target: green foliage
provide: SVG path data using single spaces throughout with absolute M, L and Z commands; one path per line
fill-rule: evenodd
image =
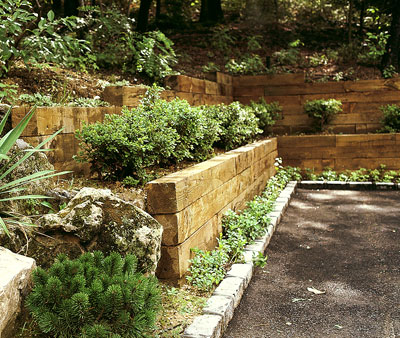
M 216 250 L 210 251 L 206 251 L 194 249 L 195 255 L 191 262 L 187 279 L 192 285 L 203 291 L 208 291 L 221 282 L 225 275 L 227 266 L 233 263 L 242 261 L 244 249 L 246 245 L 252 243 L 255 239 L 264 235 L 267 227 L 270 223 L 270 219 L 268 215 L 273 209 L 275 201 L 288 182 L 293 179 L 298 180 L 300 176 L 300 172 L 298 168 L 289 167 L 285 168 L 281 166 L 281 160 L 277 159 L 276 166 L 277 170 L 277 174 L 270 179 L 262 195 L 247 203 L 247 208 L 238 214 L 230 210 L 224 215 L 222 222 L 223 231 L 219 239 L 219 244 Z M 261 254 L 252 258 L 258 266 L 264 266 L 266 262 L 266 258 Z
M 386 79 L 391 78 L 398 74 L 395 67 L 392 65 L 390 65 L 385 68 L 384 68 L 382 72 L 382 76 Z
M 326 100 L 322 99 L 318 100 L 307 101 L 304 105 L 304 111 L 313 121 L 314 127 L 316 131 L 322 131 L 326 125 L 330 123 L 335 117 L 338 113 L 342 111 L 341 101 L 333 99 Z
M 6 100 L 8 102 L 13 103 L 16 99 L 18 85 L 10 85 L 5 83 L 1 83 L 0 81 L 0 103 L 4 101 L 2 100 Z
M 218 139 L 219 131 L 219 125 L 218 121 L 206 115 L 203 109 L 190 106 L 185 100 L 175 99 L 169 102 L 160 99 L 158 89 L 149 90 L 139 106 L 130 110 L 124 109 L 121 115 L 107 115 L 104 122 L 84 126 L 81 131 L 77 131 L 76 136 L 81 142 L 82 151 L 77 159 L 91 163 L 93 171 L 97 172 L 101 178 L 104 174 L 107 178 L 122 178 L 129 176 L 143 184 L 147 175 L 145 169 L 154 165 L 165 165 L 186 159 L 203 160 L 209 157 L 213 151 L 212 145 Z
M 74 34 L 79 24 L 78 18 L 73 17 L 56 19 L 52 11 L 48 12 L 46 17 L 40 17 L 34 11 L 30 1 L 22 0 L 15 1 L 3 0 L 0 4 L 0 76 L 4 76 L 16 60 L 21 60 L 26 64 L 31 63 L 36 64 L 40 62 L 51 62 L 70 67 L 76 67 L 82 69 L 94 66 L 95 60 L 86 41 L 77 39 Z
M 82 98 L 76 98 L 67 103 L 67 106 L 76 107 L 105 107 L 109 106 L 109 103 L 104 101 L 103 101 L 97 97 L 98 98 L 84 98 L 80 97 Z
M 213 62 L 208 62 L 206 66 L 205 64 L 202 68 L 202 71 L 206 73 L 209 72 L 216 72 L 220 71 L 220 69 L 218 65 Z
M 4 182 L 8 175 L 9 175 L 27 159 L 37 151 L 44 151 L 43 146 L 54 138 L 61 130 L 46 139 L 33 149 L 27 149 L 24 156 L 20 157 L 14 157 L 10 158 L 7 154 L 20 136 L 34 114 L 34 110 L 31 110 L 18 124 L 17 126 L 0 139 L 0 193 L 2 197 L 0 202 L 5 202 L 15 200 L 34 200 L 47 198 L 46 196 L 38 195 L 27 195 L 21 194 L 25 190 L 24 186 L 33 182 L 65 174 L 66 171 L 57 173 L 53 170 L 43 170 L 9 182 Z M 4 210 L 0 216 L 0 230 L 9 235 L 9 231 L 7 225 L 31 226 L 33 224 L 28 224 L 19 220 L 21 215 L 17 215 L 11 210 Z M 0 134 L 2 132 L 11 112 L 11 108 L 5 115 L 0 123 Z
M 391 105 L 381 106 L 380 109 L 382 111 L 383 115 L 382 123 L 383 127 L 380 131 L 380 132 L 389 133 L 393 133 L 400 132 L 400 106 L 399 106 L 395 104 Z
M 303 44 L 300 40 L 296 40 L 288 44 L 288 48 L 286 49 L 280 49 L 282 50 L 276 52 L 272 55 L 275 62 L 283 66 L 288 65 L 295 65 L 299 62 L 300 58 L 300 52 L 299 47 L 303 45 Z
M 262 61 L 260 56 L 256 54 L 244 54 L 237 62 L 234 58 L 230 59 L 225 66 L 226 70 L 230 73 L 236 75 L 253 75 L 265 73 L 266 69 Z
M 366 34 L 367 36 L 364 41 L 363 44 L 364 51 L 361 51 L 358 57 L 358 61 L 364 63 L 368 64 L 377 65 L 380 63 L 381 59 L 385 52 L 387 41 L 390 35 L 387 31 L 382 31 L 378 33 L 368 32 Z
M 137 271 L 137 258 L 131 254 L 123 258 L 115 252 L 106 257 L 99 251 L 93 253 L 86 253 L 74 260 L 70 260 L 64 255 L 59 255 L 48 271 L 38 268 L 34 271 L 33 278 L 34 285 L 31 293 L 27 298 L 27 306 L 42 332 L 52 337 L 94 337 L 98 338 L 117 337 L 135 338 L 144 337 L 153 326 L 160 306 L 160 291 L 155 277 L 146 277 Z
M 51 107 L 60 106 L 64 105 L 74 107 L 104 107 L 109 106 L 109 104 L 97 98 L 75 98 L 67 102 L 55 102 L 50 95 L 44 95 L 40 93 L 33 94 L 21 94 L 17 99 L 21 104 L 31 106 L 37 105 L 35 106 Z
M 231 48 L 235 43 L 236 42 L 236 38 L 229 32 L 229 28 L 219 27 L 218 27 L 213 30 L 213 34 L 211 38 L 211 46 L 216 49 L 222 52 L 229 52 Z
M 21 94 L 18 98 L 18 102 L 19 100 L 21 104 L 32 106 L 36 105 L 37 106 L 43 106 L 52 107 L 57 105 L 57 103 L 55 103 L 50 95 L 44 95 L 40 93 L 35 93 L 33 94 Z
M 389 182 L 400 183 L 400 171 L 387 170 L 385 165 L 381 164 L 378 169 L 372 169 L 360 168 L 356 170 L 347 170 L 342 172 L 338 172 L 328 167 L 323 170 L 320 174 L 316 174 L 312 169 L 307 168 L 303 174 L 304 179 L 315 181 L 331 181 L 354 182 Z
M 263 97 L 257 102 L 251 101 L 250 105 L 246 107 L 248 110 L 252 111 L 259 120 L 259 128 L 262 129 L 264 134 L 266 134 L 270 131 L 270 127 L 274 125 L 277 119 L 281 117 L 282 108 L 278 102 L 266 103 Z
M 234 102 L 228 105 L 222 104 L 211 106 L 204 106 L 203 108 L 206 112 L 207 117 L 213 119 L 220 123 L 219 141 L 214 144 L 217 146 L 229 150 L 245 144 L 254 139 L 256 135 L 262 132 L 258 127 L 258 120 L 257 118 L 251 109 L 245 109 L 245 107 L 238 102 Z
M 96 7 L 90 7 L 85 18 L 88 31 L 86 38 L 90 42 L 93 51 L 96 56 L 98 65 L 104 68 L 122 68 L 125 72 L 134 74 L 140 73 L 154 80 L 158 81 L 166 76 L 175 74 L 171 67 L 177 63 L 177 57 L 173 48 L 173 42 L 169 39 L 160 31 L 153 31 L 142 34 L 134 31 L 134 20 L 121 13 L 117 7 L 113 6 L 102 11 Z

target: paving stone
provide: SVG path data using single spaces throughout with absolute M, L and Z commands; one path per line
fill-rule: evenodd
M 191 325 L 185 329 L 184 334 L 180 337 L 185 338 L 220 338 L 222 335 L 222 317 L 218 315 L 202 315 L 196 317 Z
M 251 264 L 246 264 L 236 263 L 238 264 L 233 264 L 227 274 L 227 277 L 236 277 L 241 278 L 245 281 L 245 285 L 243 286 L 247 287 L 252 277 L 253 273 L 253 265 Z
M 252 251 L 256 253 L 263 252 L 264 250 L 264 242 L 259 241 L 255 241 L 253 244 L 249 244 L 245 246 L 244 250 L 247 251 Z
M 232 297 L 234 302 L 234 307 L 236 308 L 239 303 L 244 291 L 245 287 L 244 288 L 245 283 L 243 279 L 242 278 L 234 277 L 226 277 L 215 290 L 213 294 L 214 295 Z M 253 253 L 249 251 L 248 251 L 248 253 Z
M 222 324 L 222 331 L 226 328 L 229 322 L 232 318 L 234 313 L 234 302 L 232 298 L 224 296 L 213 295 L 213 296 L 209 298 L 203 310 L 203 314 L 214 315 L 218 315 L 222 317 L 221 326 Z

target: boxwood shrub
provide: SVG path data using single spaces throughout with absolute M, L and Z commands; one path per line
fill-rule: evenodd
M 191 107 L 187 101 L 176 98 L 170 102 L 160 98 L 160 87 L 151 87 L 137 108 L 130 109 L 124 108 L 121 114 L 106 115 L 104 122 L 98 122 L 90 125 L 84 124 L 82 129 L 75 133 L 80 142 L 81 150 L 76 158 L 78 161 L 90 163 L 92 171 L 98 174 L 99 178 L 123 180 L 135 184 L 143 183 L 152 178 L 147 175 L 146 169 L 155 166 L 163 167 L 186 160 L 201 161 L 205 160 L 213 154 L 215 147 L 231 150 L 254 140 L 258 134 L 264 132 L 259 127 L 261 118 L 263 129 L 272 124 L 274 113 L 269 116 L 265 105 L 255 104 L 246 107 L 237 102 L 227 105 L 223 104 L 197 107 Z M 255 112 L 261 117 L 256 117 Z

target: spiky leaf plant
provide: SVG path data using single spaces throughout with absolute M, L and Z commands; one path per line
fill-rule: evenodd
M 152 329 L 160 306 L 161 298 L 157 280 L 154 276 L 147 277 L 137 271 L 137 258 L 133 255 L 128 255 L 123 259 L 119 253 L 112 253 L 106 257 L 99 251 L 91 253 L 86 253 L 74 260 L 70 260 L 64 255 L 59 255 L 48 271 L 38 268 L 33 275 L 34 286 L 32 292 L 27 299 L 27 306 L 40 329 L 50 337 L 115 338 L 119 337 L 132 338 L 147 337 L 146 333 Z
M 17 126 L 5 134 L 0 140 L 0 202 L 28 199 L 45 199 L 49 197 L 41 195 L 20 195 L 24 190 L 24 186 L 30 183 L 40 180 L 69 173 L 69 171 L 65 171 L 56 173 L 55 170 L 44 170 L 4 183 L 5 178 L 11 173 L 28 158 L 36 152 L 41 151 L 46 151 L 49 149 L 41 149 L 45 144 L 49 142 L 60 133 L 62 129 L 52 135 L 35 147 L 30 149 L 22 150 L 22 152 L 26 152 L 25 156 L 10 158 L 7 155 L 9 151 L 23 132 L 35 112 L 35 107 L 18 123 Z M 20 221 L 16 215 L 11 211 L 5 210 L 0 210 L 0 229 L 9 234 L 7 224 L 28 225 L 32 225 Z M 0 122 L 0 134 L 2 133 L 11 112 L 11 107 Z

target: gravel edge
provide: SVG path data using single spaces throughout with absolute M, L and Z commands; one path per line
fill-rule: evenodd
M 185 329 L 182 338 L 220 338 L 223 334 L 234 314 L 234 310 L 239 304 L 244 292 L 248 285 L 252 277 L 254 269 L 254 265 L 252 260 L 253 256 L 264 252 L 269 243 L 274 232 L 281 219 L 281 218 L 298 186 L 298 182 L 294 181 L 290 181 L 282 191 L 275 202 L 274 209 L 269 215 L 271 219 L 271 223 L 268 227 L 264 236 L 255 240 L 255 242 L 246 246 L 244 256 L 245 263 L 233 264 L 226 276 L 208 300 L 203 310 L 203 314 L 194 318 L 193 323 Z

